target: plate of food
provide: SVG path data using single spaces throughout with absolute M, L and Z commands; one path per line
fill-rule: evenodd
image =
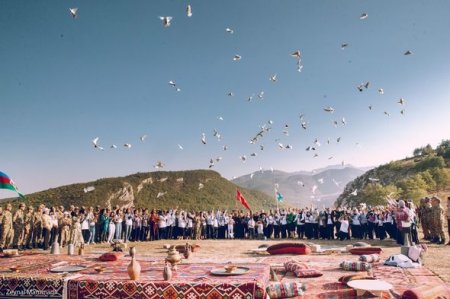
M 250 269 L 246 267 L 242 267 L 230 264 L 231 265 L 227 265 L 221 268 L 216 268 L 211 270 L 210 272 L 212 275 L 221 276 L 230 276 L 241 275 L 247 273 Z
M 50 269 L 49 271 L 55 273 L 62 273 L 66 272 L 68 273 L 73 272 L 77 272 L 86 269 L 86 267 L 81 265 L 64 265 L 66 266 L 61 266 Z

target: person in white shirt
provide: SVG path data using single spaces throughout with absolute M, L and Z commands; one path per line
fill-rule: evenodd
M 349 222 L 348 217 L 349 216 L 345 215 L 340 218 L 340 222 L 339 239 L 342 241 L 346 239 L 350 239 L 349 232 Z
M 256 224 L 252 216 L 251 214 L 248 222 L 248 237 L 249 239 L 253 239 L 255 235 L 255 224 Z
M 296 219 L 297 234 L 299 239 L 304 239 L 305 231 L 305 225 L 306 215 L 304 211 L 302 210 L 296 215 Z
M 132 213 L 130 208 L 127 208 L 125 215 L 125 243 L 129 241 L 130 239 L 131 234 L 132 230 L 133 222 L 134 215 Z
M 167 228 L 166 220 L 166 216 L 164 212 L 165 211 L 161 211 L 159 216 L 158 223 L 158 240 L 161 240 L 166 238 L 166 226 Z
M 228 239 L 234 239 L 234 221 L 232 217 L 230 217 L 232 216 L 228 217 L 227 226 L 227 235 Z

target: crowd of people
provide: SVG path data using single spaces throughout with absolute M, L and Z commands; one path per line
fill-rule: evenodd
M 417 228 L 420 224 L 425 239 L 437 244 L 445 244 L 445 235 L 443 231 L 445 213 L 450 228 L 450 197 L 448 198 L 446 212 L 442 207 L 439 197 L 422 198 L 419 206 L 415 207 L 411 201 L 398 200 L 395 204 L 373 207 L 362 204 L 353 208 L 292 208 L 253 212 L 219 210 L 196 212 L 177 209 L 161 210 L 142 208 L 122 208 L 80 207 L 70 206 L 67 211 L 63 206 L 47 208 L 42 204 L 35 209 L 22 203 L 13 215 L 11 204 L 7 204 L 3 210 L 0 206 L 0 250 L 8 248 L 26 249 L 39 248 L 47 249 L 56 241 L 63 246 L 70 244 L 76 245 L 121 241 L 151 241 L 165 239 L 291 239 L 341 239 L 395 239 L 399 245 L 407 242 L 416 243 L 420 242 Z

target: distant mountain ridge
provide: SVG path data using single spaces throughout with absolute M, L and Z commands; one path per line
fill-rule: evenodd
M 333 165 L 318 170 L 308 171 L 286 172 L 277 170 L 269 171 L 258 171 L 233 179 L 232 182 L 238 185 L 249 189 L 258 190 L 275 199 L 275 187 L 282 194 L 286 203 L 296 206 L 323 205 L 332 205 L 337 198 L 342 192 L 346 184 L 350 181 L 363 174 L 367 168 L 359 168 L 349 165 L 342 166 L 340 165 Z
M 201 211 L 215 209 L 245 209 L 236 199 L 237 186 L 213 170 L 190 170 L 188 171 L 161 171 L 146 173 L 138 173 L 123 177 L 105 178 L 90 182 L 73 184 L 50 189 L 26 195 L 24 202 L 28 205 L 36 206 L 43 203 L 49 206 L 62 205 L 66 207 L 70 205 L 81 206 L 91 206 L 112 207 L 118 205 L 122 207 L 143 207 L 151 209 L 168 209 L 177 207 L 190 210 Z M 274 208 L 276 204 L 272 197 L 258 191 L 239 188 L 251 207 L 253 211 Z M 16 200 L 12 202 L 16 204 L 20 201 Z

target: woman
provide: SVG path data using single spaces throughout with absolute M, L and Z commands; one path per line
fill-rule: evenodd
M 96 224 L 98 220 L 98 214 L 93 212 L 93 208 L 91 207 L 88 214 L 89 228 L 89 238 L 87 243 L 90 244 L 95 244 L 96 228 Z
M 107 242 L 109 233 L 109 222 L 110 220 L 108 215 L 109 211 L 109 209 L 102 209 L 100 212 L 100 220 L 101 235 L 100 239 L 102 243 L 105 242 Z
M 131 236 L 133 225 L 133 219 L 134 215 L 131 212 L 130 208 L 128 208 L 126 209 L 125 218 L 125 243 L 129 241 Z
M 411 244 L 411 222 L 410 213 L 409 209 L 405 206 L 405 201 L 401 200 L 399 200 L 397 210 L 395 214 L 396 224 L 397 222 L 397 228 L 399 233 L 397 239 L 397 243 L 401 245 L 408 246 L 412 245 Z
M 109 216 L 109 221 L 108 237 L 107 241 L 108 243 L 112 243 L 113 240 L 116 232 L 116 226 L 117 226 L 115 222 L 116 216 L 115 212 L 112 211 Z

